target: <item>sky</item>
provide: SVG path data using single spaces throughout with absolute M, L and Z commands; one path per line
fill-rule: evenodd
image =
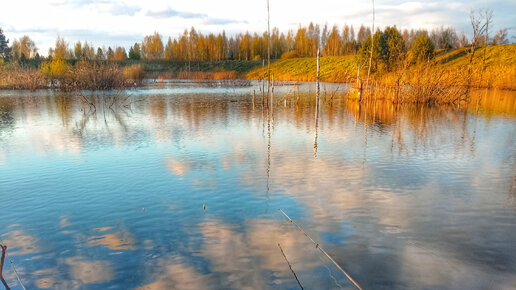
M 157 31 L 163 36 L 164 43 L 168 37 L 176 38 L 187 28 L 194 27 L 203 33 L 217 33 L 223 30 L 229 35 L 247 31 L 260 33 L 266 30 L 267 26 L 266 0 L 257 1 L 239 0 L 204 1 L 199 0 L 177 1 L 148 0 L 144 1 L 134 0 L 25 0 L 21 1 L 4 1 L 0 14 L 0 25 L 10 42 L 27 34 L 34 41 L 41 55 L 47 55 L 49 47 L 53 47 L 58 36 L 64 37 L 71 47 L 76 41 L 87 41 L 95 46 L 122 46 L 128 48 L 136 42 L 141 42 L 145 36 Z M 472 33 L 469 22 L 470 11 L 488 8 L 493 10 L 494 17 L 491 31 L 508 28 L 511 42 L 515 42 L 516 28 L 516 0 L 480 0 L 396 1 L 376 1 L 376 27 L 395 25 L 400 28 L 422 28 L 431 29 L 442 26 L 453 26 L 459 32 L 465 32 L 469 37 Z M 299 25 L 307 25 L 312 21 L 321 25 L 327 23 L 330 27 L 335 24 L 341 27 L 345 24 L 353 25 L 356 31 L 361 24 L 370 26 L 372 21 L 372 1 L 342 0 L 270 0 L 271 27 L 277 27 L 285 33 L 290 29 L 296 30 Z

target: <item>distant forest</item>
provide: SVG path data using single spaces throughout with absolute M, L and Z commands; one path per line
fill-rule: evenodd
M 62 38 L 58 37 L 54 48 L 50 49 L 48 55 L 54 58 L 84 60 L 123 60 L 127 59 L 140 60 L 218 61 L 225 60 L 263 60 L 267 58 L 268 32 L 260 34 L 247 32 L 228 37 L 224 31 L 218 34 L 204 34 L 192 27 L 174 39 L 170 37 L 166 40 L 157 32 L 151 35 L 145 36 L 141 43 L 136 43 L 127 50 L 123 47 L 96 48 L 87 42 L 78 42 L 71 45 Z M 357 31 L 353 26 L 345 25 L 341 28 L 335 25 L 330 28 L 327 24 L 322 27 L 316 24 L 311 23 L 306 27 L 300 26 L 295 33 L 291 30 L 284 34 L 277 28 L 272 28 L 270 43 L 272 59 L 306 57 L 315 57 L 319 46 L 322 56 L 339 56 L 357 54 L 362 46 L 371 38 L 371 28 L 361 25 Z M 458 34 L 453 27 L 443 27 L 428 31 L 423 29 L 415 30 L 400 30 L 395 27 L 386 27 L 383 32 L 377 29 L 375 34 L 394 33 L 402 39 L 403 49 L 409 52 L 418 36 L 424 36 L 430 40 L 433 49 L 449 50 L 470 45 L 473 40 L 469 40 L 465 33 Z M 38 49 L 33 41 L 27 36 L 15 39 L 9 47 L 3 33 L 0 28 L 0 39 L 4 38 L 4 44 L 0 55 L 10 60 L 39 59 Z M 477 46 L 484 44 L 493 45 L 508 44 L 507 29 L 500 29 L 491 38 L 488 33 L 477 35 Z

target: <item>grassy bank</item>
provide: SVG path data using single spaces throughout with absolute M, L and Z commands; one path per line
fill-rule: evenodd
M 495 46 L 488 46 L 486 52 L 485 65 L 482 61 L 485 48 L 478 48 L 473 59 L 471 85 L 475 87 L 484 87 L 516 90 L 516 57 L 516 44 L 511 45 Z M 424 69 L 424 74 L 444 75 L 437 80 L 433 79 L 443 85 L 466 85 L 470 59 L 469 48 L 464 48 L 445 53 L 438 53 L 435 58 L 428 63 Z M 296 58 L 276 61 L 270 66 L 275 80 L 290 81 L 316 81 L 316 58 Z M 356 56 L 342 56 L 340 57 L 321 57 L 321 81 L 328 82 L 356 82 L 358 66 Z M 401 71 L 393 72 L 380 75 L 373 74 L 370 80 L 387 85 L 393 85 L 399 81 L 403 84 L 408 84 L 412 85 L 419 81 L 421 76 L 421 66 L 412 65 Z M 266 69 L 261 67 L 247 73 L 248 79 L 262 79 L 266 74 Z M 367 74 L 365 69 L 359 73 L 363 80 Z

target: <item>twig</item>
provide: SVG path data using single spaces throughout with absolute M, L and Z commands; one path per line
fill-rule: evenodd
M 296 274 L 292 268 L 292 267 L 285 254 L 280 244 L 278 242 L 278 247 L 280 248 L 281 252 L 283 255 L 288 265 L 296 280 L 298 284 L 302 290 L 304 289 L 299 280 Z
M 354 281 L 350 275 L 338 264 L 333 260 L 321 246 L 317 243 L 296 223 L 282 210 L 280 209 L 278 210 L 292 223 L 307 237 L 310 239 L 313 244 L 315 244 L 316 248 L 322 252 L 336 267 L 340 270 L 357 289 L 362 290 L 362 289 L 358 284 L 358 283 Z
M 3 270 L 4 261 L 7 248 L 8 247 L 0 244 L 0 246 L 2 250 L 1 258 L 0 263 L 0 279 L 3 284 L 4 285 L 6 290 L 10 290 L 9 286 L 8 285 L 4 279 L 2 274 Z

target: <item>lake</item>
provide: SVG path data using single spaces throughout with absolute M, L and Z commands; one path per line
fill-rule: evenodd
M 0 243 L 8 245 L 4 276 L 12 289 L 22 289 L 10 261 L 26 289 L 300 289 L 353 289 L 345 275 L 319 250 L 323 248 L 363 289 L 515 289 L 516 285 L 516 92 L 480 91 L 473 96 L 469 105 L 448 107 L 396 106 L 384 101 L 369 106 L 343 97 L 346 86 L 323 84 L 321 105 L 316 126 L 314 84 L 276 86 L 272 110 L 262 108 L 260 83 L 252 82 L 248 86 L 214 83 L 173 82 L 162 84 L 149 83 L 144 87 L 121 92 L 68 94 L 46 91 L 0 91 Z M 280 209 L 302 229 L 288 221 Z

